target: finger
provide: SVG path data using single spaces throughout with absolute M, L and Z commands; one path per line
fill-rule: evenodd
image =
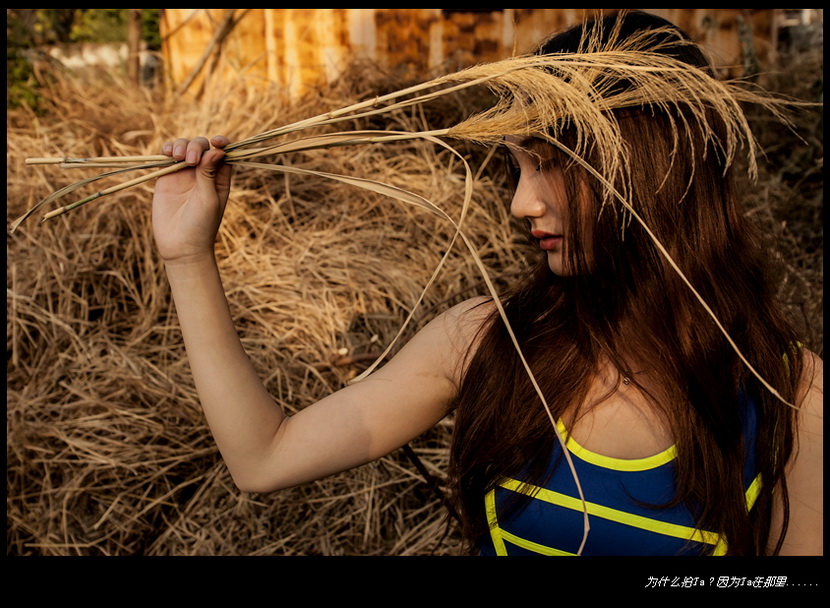
M 206 152 L 202 155 L 198 164 L 197 179 L 202 180 L 205 185 L 212 184 L 215 180 L 218 172 L 223 163 L 222 162 L 225 156 L 225 152 L 220 149 L 213 149 Z
M 227 191 L 229 188 L 229 180 L 224 173 L 227 166 L 223 161 L 226 153 L 220 149 L 213 149 L 204 153 L 196 169 L 196 180 L 197 186 L 206 198 L 206 200 L 213 198 L 219 201 L 221 209 L 224 209 L 224 205 L 227 197 Z
M 230 140 L 226 137 L 222 135 L 217 135 L 212 137 L 210 141 L 211 145 L 217 148 L 223 148 L 229 144 Z
M 179 161 L 184 160 L 187 152 L 187 148 L 189 140 L 185 138 L 178 138 L 173 142 L 172 146 L 172 150 L 171 154 L 174 159 Z
M 196 137 L 188 142 L 184 159 L 189 165 L 198 165 L 204 152 L 210 149 L 210 144 L 206 137 Z

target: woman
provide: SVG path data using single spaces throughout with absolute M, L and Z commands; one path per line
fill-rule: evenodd
M 777 308 L 765 280 L 763 252 L 741 213 L 731 171 L 720 149 L 683 120 L 683 109 L 640 107 L 614 112 L 628 150 L 626 176 L 613 185 L 629 192 L 640 215 L 760 374 L 781 396 L 772 395 L 749 370 L 644 227 L 606 203 L 609 189 L 565 152 L 541 138 L 511 137 L 505 142 L 519 174 L 511 212 L 526 222 L 542 253 L 539 265 L 502 300 L 538 390 L 489 299 L 469 300 L 434 319 L 380 370 L 288 418 L 267 393 L 240 344 L 227 307 L 212 247 L 230 189 L 230 168 L 222 163 L 225 137 L 182 139 L 166 144 L 163 152 L 194 167 L 158 180 L 153 205 L 155 239 L 166 266 L 200 400 L 220 450 L 237 485 L 244 491 L 266 492 L 306 482 L 379 458 L 424 432 L 455 408 L 456 422 L 452 446 L 450 478 L 471 551 L 484 553 L 601 554 L 821 554 L 821 361 L 797 346 L 797 339 Z M 707 64 L 680 32 L 662 33 L 666 22 L 638 12 L 600 21 L 605 47 L 653 29 L 652 49 L 701 68 Z M 587 30 L 577 27 L 548 41 L 539 52 L 582 51 Z M 573 149 L 583 144 L 565 120 L 556 138 Z M 608 80 L 604 89 L 625 91 L 632 83 Z M 564 453 L 554 428 L 570 442 Z M 591 159 L 591 145 L 579 147 Z

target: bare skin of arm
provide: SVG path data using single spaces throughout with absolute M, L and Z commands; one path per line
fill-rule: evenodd
M 788 527 L 780 555 L 823 555 L 823 362 L 819 357 L 806 350 L 801 394 L 800 409 L 797 415 L 797 436 L 796 451 L 788 467 L 786 475 L 790 506 Z M 773 531 L 781 528 L 781 512 L 773 523 Z
M 235 483 L 246 492 L 267 492 L 313 480 L 377 459 L 415 438 L 443 418 L 458 389 L 460 359 L 476 328 L 475 318 L 483 319 L 483 314 L 462 315 L 471 304 L 462 304 L 436 318 L 416 335 L 392 360 L 362 382 L 352 385 L 287 418 L 274 402 L 245 352 L 232 321 L 214 254 L 214 242 L 230 188 L 230 167 L 221 163 L 228 140 L 219 136 L 212 139 L 179 140 L 165 146 L 164 153 L 186 160 L 194 167 L 159 179 L 154 194 L 153 219 L 155 238 L 166 268 L 193 376 L 205 416 Z

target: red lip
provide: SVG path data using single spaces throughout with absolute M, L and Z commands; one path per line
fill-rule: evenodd
M 558 236 L 562 236 L 547 232 L 542 230 L 535 229 L 531 231 L 532 236 L 537 239 L 541 239 L 549 237 Z
M 558 248 L 561 244 L 563 240 L 562 235 L 553 234 L 540 230 L 532 230 L 531 233 L 533 237 L 539 240 L 540 248 L 545 251 L 549 251 Z

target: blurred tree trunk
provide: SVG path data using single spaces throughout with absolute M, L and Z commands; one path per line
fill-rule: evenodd
M 7 43 L 13 42 L 18 46 L 35 45 L 36 33 L 37 9 L 7 9 Z
M 127 42 L 128 52 L 127 63 L 128 80 L 138 87 L 140 84 L 140 51 L 141 39 L 142 9 L 128 9 Z

